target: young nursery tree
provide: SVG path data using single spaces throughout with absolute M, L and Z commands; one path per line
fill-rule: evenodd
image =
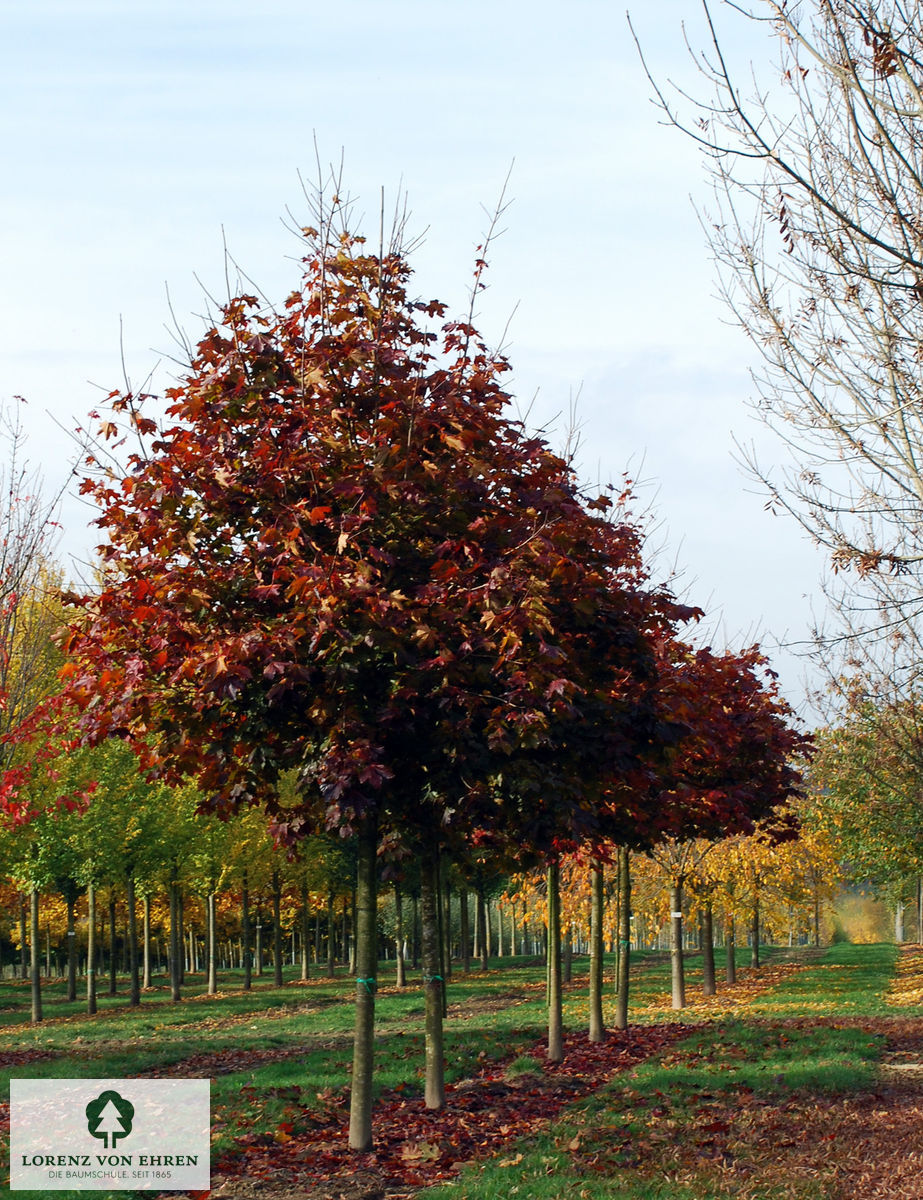
M 794 714 L 778 688 L 776 678 L 757 645 L 738 653 L 717 654 L 708 648 L 696 650 L 677 642 L 668 647 L 669 668 L 662 671 L 663 710 L 685 727 L 685 734 L 676 744 L 655 785 L 664 836 L 653 852 L 670 877 L 670 901 L 673 1008 L 682 1008 L 685 1002 L 682 941 L 683 887 L 690 873 L 698 867 L 709 843 L 738 833 L 751 834 L 757 824 L 773 816 L 779 837 L 794 834 L 794 824 L 788 827 L 781 811 L 790 798 L 801 793 L 801 763 L 810 751 L 810 739 L 793 725 Z
M 87 738 L 129 737 L 166 777 L 194 775 L 207 805 L 221 814 L 259 801 L 283 840 L 326 829 L 356 836 L 358 848 L 356 1024 L 350 1146 L 369 1146 L 375 975 L 375 891 L 379 845 L 421 858 L 428 1041 L 427 1103 L 441 1105 L 441 984 L 433 939 L 436 861 L 479 840 L 552 850 L 557 838 L 580 840 L 600 823 L 593 798 L 600 769 L 624 774 L 655 735 L 651 690 L 654 636 L 688 611 L 646 584 L 637 530 L 609 516 L 611 497 L 583 498 L 567 463 L 505 415 L 504 359 L 489 352 L 468 320 L 443 322 L 444 305 L 411 299 L 400 238 L 372 253 L 342 225 L 339 199 L 328 212 L 320 196 L 318 228 L 307 228 L 303 283 L 276 313 L 249 294 L 230 300 L 199 343 L 182 380 L 168 391 L 168 424 L 160 429 L 139 396 L 115 394 L 100 436 L 117 439 L 126 420 L 142 441 L 125 470 L 84 484 L 102 509 L 102 580 L 98 592 L 72 599 L 81 608 L 67 647 L 81 664 L 70 679 L 70 695 L 83 708 Z M 299 770 L 300 804 L 279 803 L 277 781 L 290 768 Z

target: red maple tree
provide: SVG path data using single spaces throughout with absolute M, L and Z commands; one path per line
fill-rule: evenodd
M 224 813 L 251 802 L 265 805 L 279 837 L 290 840 L 322 827 L 358 837 L 357 1018 L 350 1145 L 368 1147 L 375 962 L 375 877 L 378 846 L 419 855 L 423 871 L 424 966 L 427 1001 L 427 1104 L 442 1104 L 438 958 L 435 940 L 435 857 L 481 840 L 545 850 L 560 839 L 579 841 L 599 827 L 604 773 L 628 779 L 656 740 L 656 644 L 687 610 L 647 583 L 637 529 L 613 515 L 612 497 L 583 497 L 567 462 L 505 415 L 504 358 L 490 353 L 469 321 L 444 322 L 445 306 L 408 297 L 409 266 L 399 250 L 369 254 L 360 237 L 309 230 L 302 285 L 276 313 L 248 294 L 231 300 L 197 346 L 184 378 L 168 391 L 168 422 L 161 428 L 141 397 L 116 393 L 101 436 L 116 439 L 126 419 L 142 439 L 126 470 L 83 485 L 102 508 L 102 584 L 97 592 L 70 599 L 82 609 L 67 642 L 75 663 L 68 688 L 83 712 L 87 738 L 129 737 L 162 775 L 194 775 L 209 807 Z M 281 806 L 274 789 L 281 771 L 300 771 L 301 803 Z

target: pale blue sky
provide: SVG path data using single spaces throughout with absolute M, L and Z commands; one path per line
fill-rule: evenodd
M 568 5 L 512 0 L 342 0 L 337 6 L 305 0 L 190 0 L 0 1 L 0 134 L 4 184 L 0 198 L 0 398 L 27 397 L 33 456 L 53 479 L 69 449 L 48 413 L 67 425 L 82 420 L 104 390 L 121 385 L 120 322 L 128 367 L 137 384 L 171 345 L 166 290 L 189 335 L 198 333 L 202 283 L 220 294 L 224 287 L 222 235 L 239 263 L 270 297 L 281 299 L 295 283 L 298 245 L 282 225 L 286 206 L 307 220 L 297 172 L 314 175 L 314 137 L 328 162 L 345 153 L 347 185 L 376 222 L 381 186 L 392 200 L 402 185 L 409 197 L 412 231 L 428 230 L 416 260 L 418 292 L 463 308 L 475 247 L 512 161 L 511 206 L 491 256 L 490 289 L 479 309 L 487 338 L 499 338 L 509 316 L 515 390 L 541 422 L 563 410 L 579 389 L 586 473 L 613 477 L 638 460 L 659 489 L 658 510 L 697 602 L 710 604 L 731 640 L 754 630 L 780 637 L 804 637 L 820 560 L 791 525 L 768 516 L 732 461 L 732 430 L 745 439 L 757 434 L 745 407 L 752 352 L 713 300 L 712 269 L 690 198 L 708 200 L 698 155 L 676 132 L 660 127 L 621 9 L 601 0 L 576 0 Z M 697 0 L 638 0 L 632 17 L 653 63 L 665 74 L 691 82 L 680 23 L 700 42 L 704 26 Z M 82 555 L 94 541 L 84 507 L 66 503 L 64 549 Z M 773 57 L 772 43 L 749 34 L 730 15 L 721 20 L 740 59 Z M 798 700 L 800 665 L 780 656 L 788 694 Z

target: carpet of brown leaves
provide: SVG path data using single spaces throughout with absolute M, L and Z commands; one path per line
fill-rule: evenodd
M 375 1107 L 375 1148 L 370 1154 L 356 1155 L 347 1150 L 347 1117 L 344 1095 L 331 1096 L 321 1110 L 314 1104 L 301 1110 L 300 1097 L 293 1097 L 292 1118 L 273 1135 L 237 1136 L 235 1152 L 213 1166 L 211 1198 L 218 1200 L 286 1200 L 290 1196 L 317 1200 L 403 1200 L 427 1185 L 454 1176 L 465 1162 L 507 1149 L 511 1143 L 544 1127 L 575 1100 L 599 1088 L 608 1079 L 688 1035 L 694 1026 L 663 1025 L 636 1028 L 591 1045 L 583 1034 L 566 1036 L 564 1064 L 546 1065 L 540 1074 L 507 1079 L 502 1062 L 486 1064 L 475 1076 L 447 1089 L 446 1108 L 434 1113 L 425 1109 L 422 1100 L 393 1093 L 381 1097 Z M 543 1059 L 545 1049 L 540 1043 L 529 1051 L 535 1058 Z
M 711 1112 L 704 1105 L 697 1122 L 682 1129 L 682 1136 L 663 1145 L 656 1161 L 657 1174 L 694 1188 L 707 1180 L 709 1193 L 751 1200 L 770 1194 L 784 1200 L 923 1200 L 923 1019 L 857 1021 L 865 1029 L 886 1035 L 888 1047 L 880 1081 L 874 1090 L 845 1097 L 792 1096 L 778 1101 L 755 1096 L 744 1089 L 735 1096 L 733 1116 Z

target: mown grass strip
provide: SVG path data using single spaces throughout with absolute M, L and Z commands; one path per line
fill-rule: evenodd
M 511 1146 L 505 1154 L 466 1166 L 455 1181 L 425 1190 L 420 1200 L 494 1200 L 498 1195 L 544 1200 L 566 1196 L 584 1200 L 719 1200 L 742 1193 L 761 1199 L 825 1200 L 834 1184 L 815 1172 L 801 1180 L 787 1171 L 786 1138 L 794 1139 L 819 1098 L 857 1093 L 873 1086 L 885 1040 L 853 1023 L 858 1016 L 874 1017 L 883 1011 L 898 952 L 895 946 L 832 946 L 822 958 L 752 1002 L 744 1019 L 720 1021 L 688 1037 L 660 1059 L 642 1064 L 626 1078 L 616 1078 L 539 1136 Z M 776 1147 L 775 1164 L 766 1161 L 766 1141 Z M 853 1019 L 841 1026 L 829 1017 L 838 1015 Z
M 763 997 L 755 999 L 749 1009 L 751 1014 L 775 1017 L 812 1015 L 834 1017 L 883 1015 L 889 1011 L 887 998 L 898 960 L 899 948 L 893 944 L 857 945 L 843 943 L 830 946 L 820 960 L 809 965 Z
M 756 1113 L 763 1101 L 779 1106 L 868 1085 L 881 1046 L 858 1028 L 805 1027 L 796 1017 L 833 1011 L 854 1017 L 882 1012 L 897 948 L 837 946 L 766 994 L 750 1001 L 745 1020 L 721 1020 L 690 1038 L 658 1064 L 647 1063 L 596 1094 L 540 1137 L 463 1173 L 459 1182 L 425 1195 L 491 1200 L 498 1195 L 547 1196 L 624 1197 L 628 1200 L 705 1200 L 721 1194 L 712 1155 L 731 1138 L 734 1125 L 719 1113 L 733 1108 Z M 18 1077 L 120 1076 L 146 1072 L 167 1075 L 202 1053 L 227 1054 L 231 1072 L 212 1075 L 216 1152 L 220 1153 L 243 1128 L 265 1133 L 277 1127 L 295 1088 L 301 1105 L 343 1094 L 348 1082 L 354 980 L 343 978 L 309 985 L 123 1010 L 94 1018 L 77 1017 L 0 1036 L 0 1045 L 49 1050 L 57 1056 L 5 1072 Z M 452 1016 L 447 1026 L 447 1074 L 450 1082 L 469 1076 L 477 1065 L 523 1051 L 541 1037 L 544 1019 L 543 970 L 531 965 L 453 978 L 450 988 Z M 421 996 L 415 986 L 400 993 L 384 988 L 378 1003 L 378 1088 L 419 1095 L 422 1072 Z M 654 1020 L 662 1003 L 667 968 L 662 956 L 639 956 L 635 997 L 645 1021 Z M 698 1172 L 664 1159 L 669 1148 L 688 1144 L 707 1160 Z M 572 1028 L 583 1024 L 585 978 L 578 977 L 569 1001 Z M 295 1043 L 298 1056 L 244 1063 L 245 1054 L 273 1053 Z M 59 1200 L 77 1200 L 84 1192 L 61 1192 Z M 693 1006 L 680 1019 L 700 1019 Z M 823 1200 L 822 1190 L 813 1191 L 809 1200 Z
M 521 1195 L 529 1200 L 565 1196 L 591 1200 L 614 1197 L 626 1200 L 701 1200 L 734 1195 L 734 1182 L 751 1177 L 747 1147 L 748 1131 L 767 1109 L 780 1105 L 811 1105 L 819 1095 L 833 1095 L 869 1087 L 874 1079 L 883 1041 L 857 1028 L 732 1022 L 695 1033 L 656 1062 L 648 1062 L 603 1088 L 538 1137 L 510 1148 L 503 1156 L 466 1166 L 457 1180 L 425 1191 L 425 1200 L 495 1200 L 496 1196 Z M 826 1193 L 815 1179 L 804 1194 L 812 1200 L 822 1200 Z

